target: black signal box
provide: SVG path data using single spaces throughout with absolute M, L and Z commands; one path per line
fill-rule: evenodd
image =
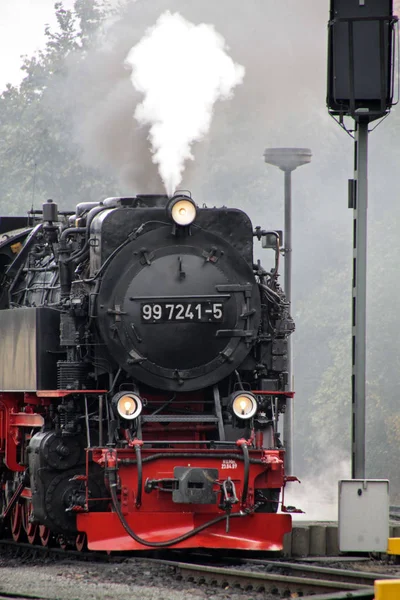
M 330 0 L 330 18 L 328 26 L 328 78 L 327 105 L 331 114 L 349 116 L 371 120 L 384 116 L 390 109 L 393 103 L 394 48 L 395 44 L 394 30 L 397 18 L 393 16 L 393 0 Z

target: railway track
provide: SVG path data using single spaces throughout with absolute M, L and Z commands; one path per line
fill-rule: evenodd
M 374 589 L 365 589 L 363 590 L 348 592 L 331 593 L 320 595 L 304 596 L 301 600 L 374 600 Z
M 344 598 L 351 598 L 356 596 L 349 596 L 349 592 L 360 591 L 359 598 L 373 598 L 373 584 L 376 577 L 383 578 L 380 574 L 367 578 L 369 583 L 357 583 L 357 579 L 362 580 L 360 574 L 349 571 L 334 569 L 335 573 L 329 573 L 327 568 L 324 575 L 318 571 L 314 571 L 313 567 L 306 565 L 306 569 L 302 570 L 302 565 L 296 565 L 293 569 L 296 575 L 281 574 L 277 572 L 265 572 L 235 567 L 222 567 L 163 560 L 159 562 L 168 566 L 175 571 L 175 576 L 180 576 L 186 580 L 200 584 L 205 583 L 240 588 L 246 591 L 265 592 L 280 594 L 285 598 L 295 594 L 302 596 L 312 593 L 315 600 L 315 594 L 321 594 L 345 592 Z M 288 570 L 288 566 L 280 568 L 280 564 L 273 561 L 257 561 L 258 567 L 262 562 L 274 563 L 274 570 Z M 248 561 L 243 559 L 245 566 L 249 567 Z
M 400 520 L 400 506 L 396 505 L 392 505 L 390 506 L 389 507 L 389 516 L 391 520 L 396 520 L 394 521 Z
M 134 557 L 122 554 L 109 556 L 105 553 L 85 553 L 58 548 L 51 548 L 26 544 L 18 544 L 0 539 L 0 546 L 10 548 L 12 555 L 29 560 L 29 554 L 40 561 L 40 556 L 48 558 L 53 556 L 54 560 L 65 559 L 76 559 L 95 562 L 102 561 L 107 563 L 120 564 L 129 569 L 129 565 L 140 563 L 163 566 L 170 577 L 192 583 L 242 589 L 247 591 L 273 593 L 284 597 L 312 595 L 313 600 L 350 600 L 373 600 L 373 586 L 375 579 L 396 579 L 396 577 L 387 574 L 348 570 L 291 562 L 245 558 L 229 558 L 219 557 L 217 566 L 214 557 L 200 554 L 191 555 L 187 553 L 167 555 L 168 559 L 150 556 Z M 30 596 L 18 595 L 17 589 L 15 595 L 4 595 L 8 598 L 25 598 Z M 38 598 L 31 595 L 32 600 Z M 2 591 L 0 586 L 0 600 Z
M 354 583 L 363 586 L 373 586 L 376 579 L 389 579 L 398 580 L 399 577 L 386 574 L 352 570 L 348 570 L 336 568 L 311 565 L 300 563 L 277 561 L 273 561 L 253 559 L 240 559 L 241 564 L 250 564 L 281 571 L 288 575 L 300 574 L 305 577 L 308 573 L 312 578 L 319 579 L 323 579 L 335 582 L 340 582 L 345 581 L 349 583 Z
M 20 600 L 57 600 L 57 598 L 52 599 L 50 598 L 41 596 L 25 594 L 11 593 L 0 592 L 0 600 L 13 600 L 11 599 Z

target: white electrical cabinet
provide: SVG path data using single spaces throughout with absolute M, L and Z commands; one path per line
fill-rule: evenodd
M 339 480 L 339 548 L 341 552 L 386 552 L 389 533 L 389 480 L 356 480 Z

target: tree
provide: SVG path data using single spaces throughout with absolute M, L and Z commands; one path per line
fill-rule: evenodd
M 47 26 L 45 30 L 47 41 L 44 49 L 32 57 L 25 57 L 21 68 L 26 75 L 19 87 L 9 85 L 0 97 L 0 136 L 3 142 L 0 148 L 0 191 L 2 214 L 25 213 L 33 203 L 37 204 L 51 196 L 65 208 L 70 208 L 80 200 L 96 200 L 106 195 L 106 188 L 111 186 L 114 192 L 117 184 L 99 172 L 83 165 L 80 148 L 71 139 L 72 106 L 63 92 L 69 57 L 74 56 L 75 60 L 82 60 L 107 12 L 99 2 L 88 0 L 76 0 L 74 10 L 65 10 L 61 1 L 55 4 L 58 30 L 53 31 Z M 57 110 L 52 109 L 57 103 Z

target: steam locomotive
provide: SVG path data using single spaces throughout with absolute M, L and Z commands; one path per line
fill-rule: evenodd
M 280 233 L 253 227 L 248 216 L 238 209 L 198 207 L 189 193 L 183 192 L 174 196 L 138 195 L 77 204 L 75 212 L 61 212 L 51 199 L 27 217 L 0 217 L 0 531 L 16 540 L 47 545 L 51 543 L 105 551 L 195 547 L 281 550 L 283 535 L 291 530 L 291 517 L 284 503 L 283 489 L 288 478 L 284 471 L 284 449 L 278 437 L 278 419 L 292 393 L 287 391 L 287 339 L 295 327 L 278 280 Z M 267 272 L 253 257 L 253 240 L 274 251 L 273 267 Z

